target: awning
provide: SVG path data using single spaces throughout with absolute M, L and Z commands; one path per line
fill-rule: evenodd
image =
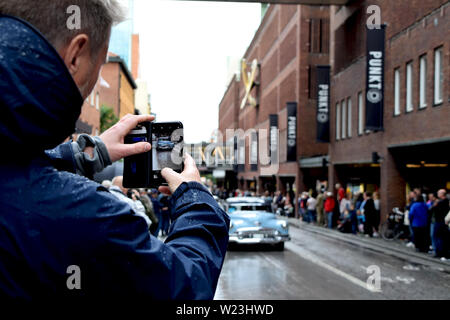
M 327 154 L 326 156 L 322 156 L 305 158 L 299 160 L 299 164 L 300 168 L 318 168 L 323 167 L 324 161 L 325 160 L 326 162 L 324 163 L 328 163 L 329 161 L 329 157 Z

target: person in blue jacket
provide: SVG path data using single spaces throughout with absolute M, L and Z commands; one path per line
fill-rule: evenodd
M 428 224 L 428 208 L 421 194 L 416 194 L 414 201 L 410 208 L 409 215 L 409 219 L 411 227 L 413 231 L 414 239 L 414 244 L 417 250 L 421 252 L 428 252 L 429 244 L 429 233 L 430 235 Z
M 165 168 L 162 173 L 168 184 L 164 191 L 172 193 L 170 202 L 172 223 L 168 237 L 163 243 L 149 233 L 144 219 L 134 213 L 128 204 L 118 200 L 102 186 L 80 175 L 90 176 L 121 157 L 150 150 L 150 144 L 123 145 L 123 137 L 141 121 L 152 120 L 149 116 L 127 116 L 99 137 L 81 136 L 77 141 L 58 145 L 73 133 L 83 102 L 89 95 L 97 80 L 100 68 L 106 57 L 111 26 L 119 20 L 117 0 L 40 0 L 0 1 L 0 144 L 3 148 L 0 163 L 0 299 L 13 298 L 36 300 L 49 298 L 83 297 L 87 299 L 144 297 L 154 299 L 213 299 L 228 244 L 229 218 L 201 183 L 199 173 L 192 158 L 187 155 L 184 172 L 180 174 Z M 67 8 L 72 5 L 78 5 L 82 14 L 81 28 L 69 29 Z

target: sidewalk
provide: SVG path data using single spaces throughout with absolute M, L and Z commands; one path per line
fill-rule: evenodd
M 335 240 L 343 241 L 353 245 L 359 246 L 377 252 L 379 252 L 396 257 L 403 260 L 440 269 L 443 271 L 450 272 L 450 261 L 442 261 L 428 254 L 416 252 L 414 248 L 408 248 L 402 240 L 395 240 L 390 241 L 380 238 L 368 238 L 362 235 L 345 234 L 334 229 L 330 229 L 309 224 L 294 218 L 278 217 L 288 221 L 289 225 L 309 232 L 315 233 L 328 238 Z

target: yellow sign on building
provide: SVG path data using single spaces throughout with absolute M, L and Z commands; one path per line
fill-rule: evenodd
M 243 109 L 247 104 L 247 103 L 254 107 L 258 105 L 256 98 L 251 95 L 251 91 L 254 86 L 257 85 L 256 80 L 258 69 L 258 63 L 256 59 L 254 59 L 251 65 L 251 71 L 246 70 L 248 69 L 247 61 L 244 59 L 242 59 L 241 64 L 241 77 L 244 85 L 245 91 L 245 95 L 242 101 L 240 108 Z

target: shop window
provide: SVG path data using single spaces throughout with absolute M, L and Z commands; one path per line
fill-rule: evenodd
M 400 72 L 399 68 L 398 68 L 394 70 L 394 115 L 400 115 Z
M 435 105 L 439 104 L 443 102 L 443 78 L 442 57 L 442 47 L 435 49 L 434 56 L 434 103 Z
M 427 94 L 426 96 L 427 90 L 427 62 L 427 58 L 426 54 L 420 57 L 420 67 L 419 74 L 420 72 L 419 78 L 420 76 L 419 83 L 419 108 L 425 108 L 427 105 Z

